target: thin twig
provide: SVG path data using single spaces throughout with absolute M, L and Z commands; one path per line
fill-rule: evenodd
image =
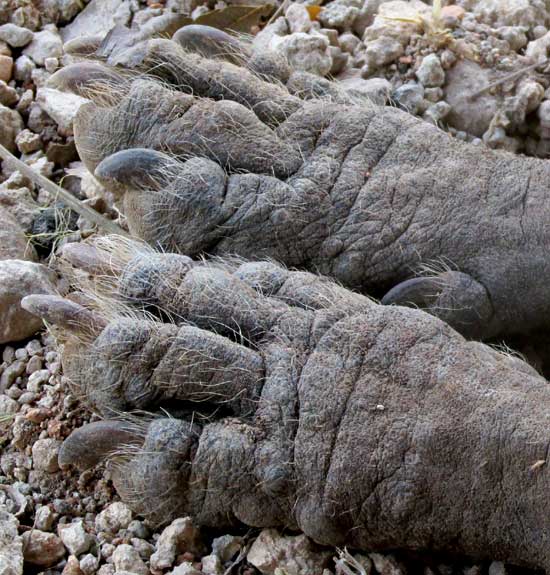
M 128 233 L 120 227 L 74 197 L 70 193 L 37 172 L 10 153 L 5 147 L 0 144 L 0 158 L 14 165 L 17 170 L 32 181 L 37 185 L 45 189 L 72 209 L 83 217 L 109 233 L 130 237 Z
M 283 1 L 274 13 L 269 19 L 267 23 L 267 25 L 271 24 L 286 8 L 288 3 L 288 0 L 283 0 Z
M 503 84 L 510 80 L 511 80 L 548 63 L 550 59 L 546 59 L 511 73 L 499 79 L 492 82 L 485 87 L 474 93 L 470 97 L 470 99 L 474 99 L 483 94 L 487 92 L 493 88 Z

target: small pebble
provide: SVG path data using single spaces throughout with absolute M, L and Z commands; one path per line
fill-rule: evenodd
M 45 505 L 38 508 L 35 515 L 34 526 L 38 529 L 45 531 L 50 531 L 53 525 L 55 519 L 55 515 L 49 506 Z
M 27 364 L 26 369 L 26 373 L 30 375 L 42 369 L 42 358 L 36 355 L 30 358 Z
M 121 502 L 114 502 L 102 511 L 97 517 L 95 523 L 96 531 L 104 531 L 108 533 L 116 534 L 121 529 L 127 528 L 132 519 L 132 513 L 128 506 Z
M 24 348 L 19 348 L 15 351 L 15 355 L 16 359 L 21 360 L 27 360 L 29 356 L 29 355 L 26 349 Z
M 59 449 L 62 443 L 54 439 L 47 438 L 36 441 L 32 447 L 32 452 L 34 467 L 36 469 L 50 473 L 58 471 L 59 467 L 57 458 Z
M 123 544 L 117 547 L 114 552 L 112 558 L 116 571 L 129 571 L 138 575 L 149 575 L 149 570 L 141 558 L 138 552 L 131 545 Z
M 58 529 L 58 534 L 69 552 L 77 557 L 89 550 L 92 543 L 92 538 L 86 531 L 84 528 L 83 522 L 80 520 Z
M 96 557 L 92 554 L 88 553 L 81 558 L 80 563 L 80 569 L 84 575 L 92 575 L 97 572 L 98 565 L 98 561 Z
M 13 66 L 13 61 L 12 57 L 4 55 L 0 55 L 0 79 L 7 83 L 11 80 L 12 76 Z
M 23 533 L 23 549 L 25 561 L 34 565 L 45 567 L 51 566 L 57 563 L 65 554 L 65 549 L 61 540 L 54 534 L 41 531 L 37 529 L 34 529 Z

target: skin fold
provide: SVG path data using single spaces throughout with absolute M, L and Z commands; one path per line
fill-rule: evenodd
M 63 371 L 91 405 L 108 419 L 76 430 L 63 444 L 59 462 L 87 467 L 108 456 L 115 460 L 115 484 L 123 500 L 154 521 L 165 522 L 178 515 L 191 514 L 201 525 L 223 527 L 243 524 L 254 527 L 283 527 L 302 531 L 321 544 L 382 551 L 396 549 L 463 554 L 479 560 L 492 558 L 547 570 L 550 564 L 547 456 L 550 418 L 550 393 L 547 382 L 519 359 L 500 353 L 481 343 L 468 341 L 440 320 L 419 310 L 396 306 L 384 306 L 318 275 L 286 269 L 272 262 L 247 262 L 224 259 L 196 262 L 185 256 L 161 253 L 113 240 L 109 250 L 103 244 L 70 246 L 63 253 L 85 290 L 68 301 L 54 296 L 27 296 L 21 305 L 55 324 L 64 342 Z M 136 410 L 163 414 L 135 421 L 122 415 Z M 109 289 L 97 285 L 109 275 Z M 100 297 L 96 290 L 109 292 L 110 298 Z
M 75 122 L 75 140 L 84 163 L 106 187 L 118 195 L 133 234 L 158 247 L 196 257 L 202 255 L 237 255 L 248 259 L 271 258 L 286 265 L 327 274 L 348 287 L 381 298 L 384 304 L 408 304 L 429 310 L 469 338 L 486 339 L 547 328 L 550 321 L 550 299 L 547 288 L 550 277 L 547 184 L 550 179 L 549 162 L 480 148 L 454 140 L 436 127 L 395 108 L 354 103 L 324 79 L 305 81 L 311 88 L 300 91 L 290 89 L 299 82 L 290 71 L 281 72 L 274 56 L 264 56 L 263 68 L 244 47 L 237 60 L 233 44 L 224 54 L 211 48 L 211 33 L 198 28 L 173 40 L 149 40 L 120 55 L 104 46 L 102 63 L 80 62 L 53 75 L 52 85 L 92 95 L 94 102 L 82 107 Z M 90 90 L 104 76 L 103 90 Z

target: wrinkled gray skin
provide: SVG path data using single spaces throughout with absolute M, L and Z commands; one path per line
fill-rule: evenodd
M 116 290 L 129 301 L 165 308 L 182 322 L 177 325 L 134 318 L 91 321 L 78 305 L 46 296 L 29 296 L 22 305 L 69 329 L 63 360 L 65 373 L 103 414 L 183 403 L 196 412 L 188 419 L 156 419 L 140 431 L 116 419 L 93 424 L 74 432 L 61 449 L 60 462 L 88 466 L 115 450 L 117 442 L 135 445 L 116 469 L 115 484 L 123 499 L 154 520 L 165 522 L 178 515 L 190 514 L 202 525 L 222 528 L 242 523 L 255 527 L 286 527 L 302 531 L 319 543 L 372 550 L 401 549 L 465 554 L 478 560 L 492 558 L 534 567 L 550 568 L 548 467 L 540 464 L 547 459 L 550 422 L 550 391 L 547 382 L 521 361 L 498 353 L 481 343 L 469 342 L 442 321 L 416 309 L 381 305 L 309 273 L 288 271 L 271 263 L 196 263 L 181 255 L 134 256 L 120 271 Z M 87 349 L 83 350 L 80 330 L 89 330 Z
M 154 68 L 154 74 L 180 88 L 180 92 L 150 80 L 121 76 L 113 82 L 113 69 L 95 63 L 97 75 L 105 74 L 121 91 L 110 94 L 110 108 L 96 103 L 81 108 L 75 123 L 76 142 L 84 162 L 107 187 L 120 194 L 132 232 L 152 244 L 192 256 L 237 254 L 248 259 L 269 257 L 291 266 L 321 272 L 356 290 L 383 297 L 383 303 L 409 303 L 427 309 L 469 337 L 486 338 L 525 332 L 550 326 L 550 259 L 548 255 L 550 206 L 547 200 L 550 163 L 471 146 L 454 140 L 434 126 L 393 108 L 378 108 L 316 100 L 303 101 L 289 92 L 288 85 L 265 81 L 230 62 L 185 52 L 174 40 L 152 40 L 137 47 L 121 64 L 142 70 Z M 94 76 L 78 64 L 54 77 L 53 84 L 66 88 L 84 85 Z M 423 266 L 435 267 L 434 278 L 414 278 Z M 267 56 L 267 78 L 282 77 Z

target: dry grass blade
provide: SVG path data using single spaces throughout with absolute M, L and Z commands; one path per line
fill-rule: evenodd
M 342 550 L 338 548 L 339 557 L 334 559 L 336 568 L 336 572 L 342 575 L 368 575 L 369 571 L 350 554 L 348 550 L 345 548 Z
M 269 19 L 267 23 L 268 26 L 270 24 L 284 12 L 288 6 L 289 2 L 289 0 L 283 0 L 283 1 Z
M 496 87 L 501 85 L 511 80 L 516 79 L 530 71 L 534 70 L 539 67 L 544 66 L 550 61 L 550 59 L 544 59 L 528 66 L 522 68 L 504 76 L 488 84 L 488 85 L 474 93 L 469 96 L 470 99 L 474 99 Z
M 74 197 L 68 192 L 56 184 L 35 171 L 8 151 L 4 146 L 0 145 L 0 158 L 14 165 L 16 169 L 32 181 L 37 185 L 45 189 L 76 212 L 83 217 L 109 233 L 129 237 L 128 233 L 120 227 Z

